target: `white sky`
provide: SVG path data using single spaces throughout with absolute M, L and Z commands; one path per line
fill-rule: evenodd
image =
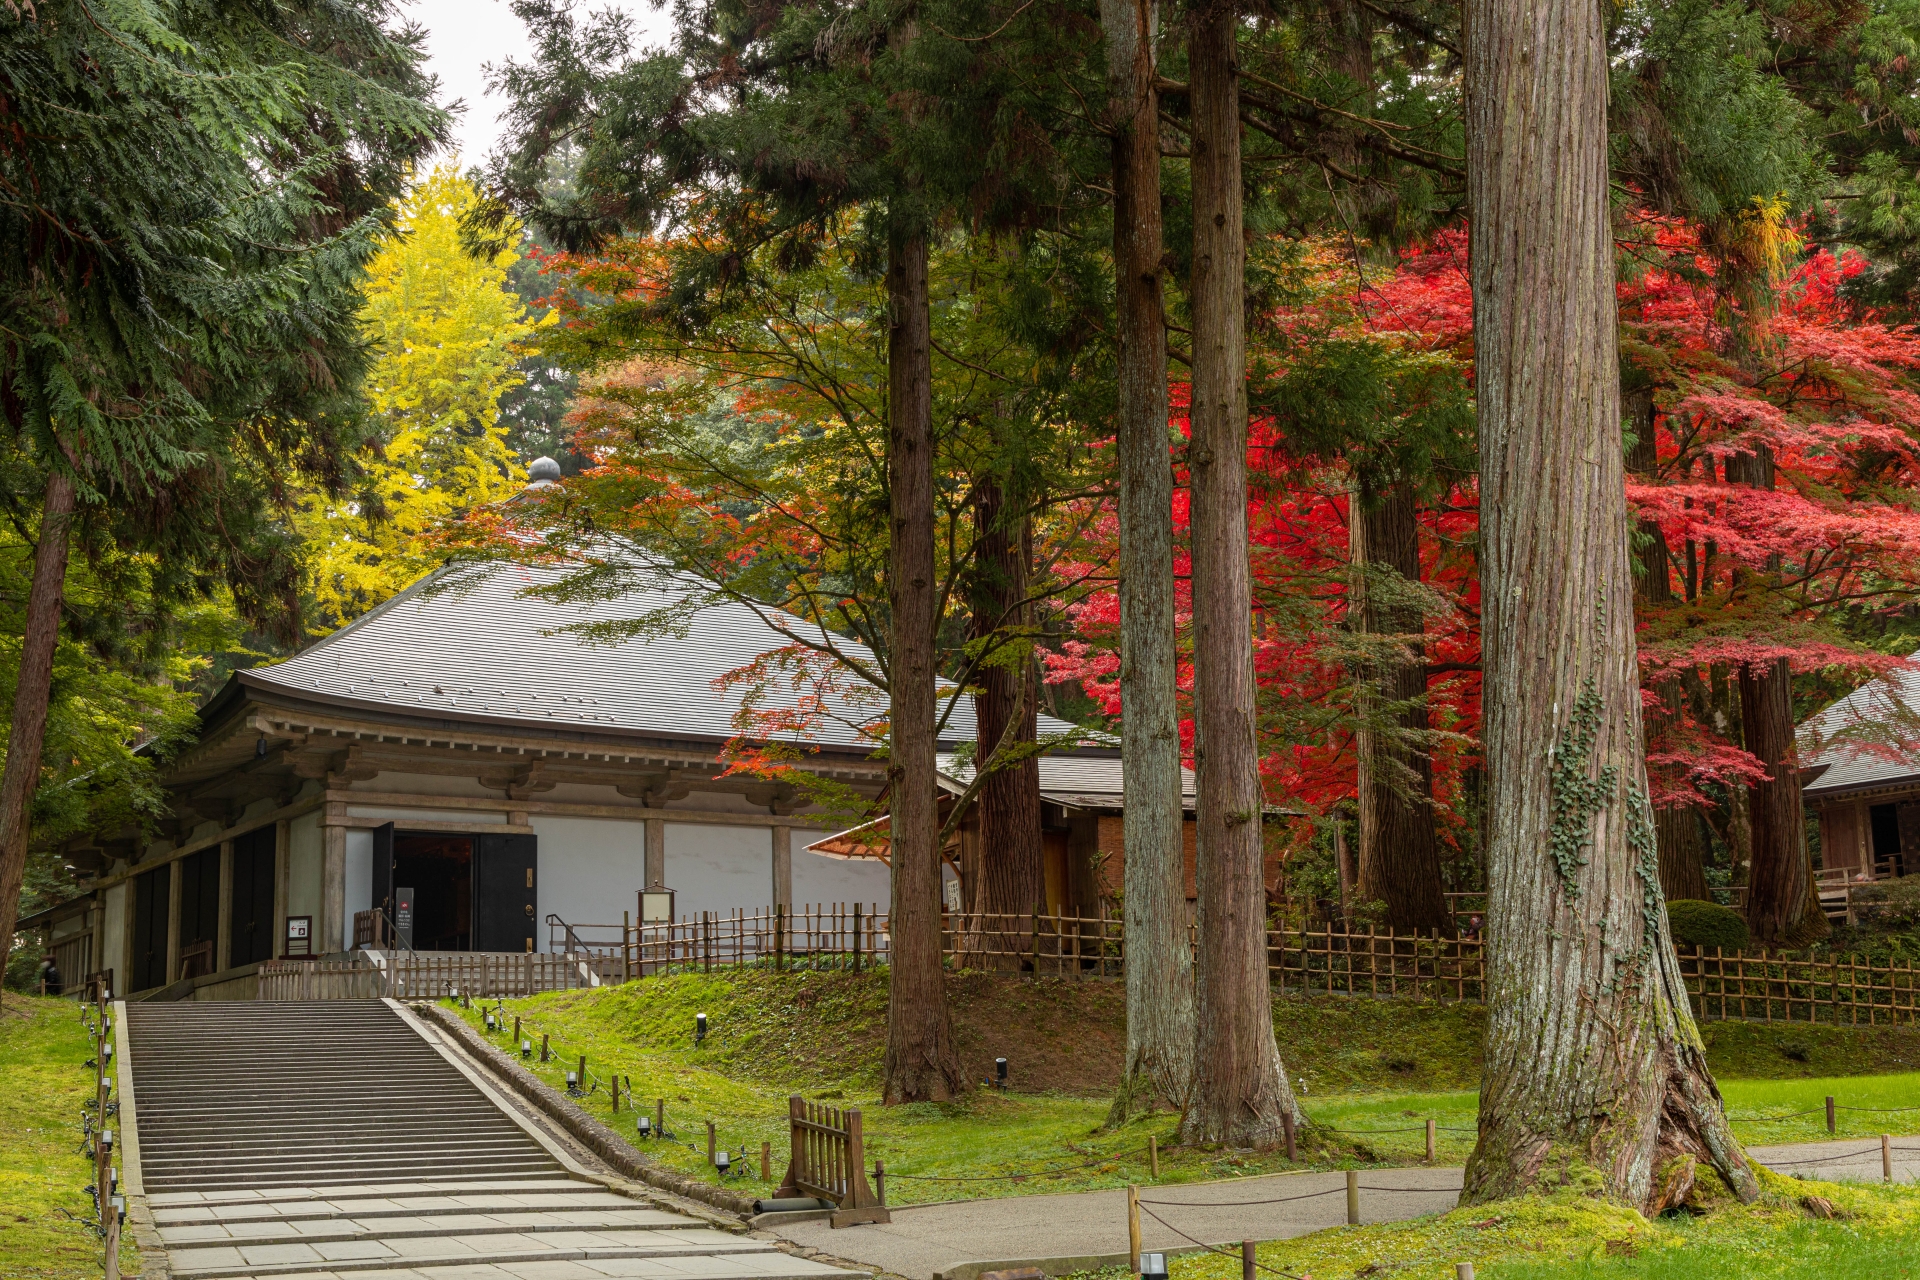
M 499 138 L 501 99 L 486 95 L 484 64 L 528 57 L 530 45 L 528 33 L 503 0 L 413 0 L 405 6 L 407 14 L 428 30 L 429 70 L 441 80 L 443 103 L 464 99 L 467 110 L 455 126 L 454 136 L 463 168 L 482 164 Z M 633 15 L 637 49 L 664 43 L 671 18 L 670 10 L 655 11 L 646 0 L 588 0 L 592 11 L 615 6 Z

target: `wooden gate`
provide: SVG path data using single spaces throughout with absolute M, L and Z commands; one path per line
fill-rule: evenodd
M 889 1223 L 890 1215 L 868 1184 L 865 1171 L 861 1111 L 857 1108 L 842 1110 L 806 1101 L 798 1095 L 790 1096 L 790 1165 L 775 1197 L 808 1195 L 832 1201 L 838 1206 L 830 1220 L 835 1228 L 862 1223 Z

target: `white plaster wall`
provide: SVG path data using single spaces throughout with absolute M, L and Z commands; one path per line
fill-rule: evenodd
M 126 953 L 125 927 L 127 911 L 127 886 L 124 882 L 106 889 L 103 895 L 104 908 L 101 931 L 99 967 L 114 970 L 115 996 L 121 994 L 119 984 L 125 981 L 129 972 Z
M 773 900 L 771 828 L 728 827 L 700 824 L 677 824 L 670 821 L 665 824 L 665 877 L 667 886 L 676 891 L 675 911 L 684 918 L 705 911 L 725 913 L 738 906 L 749 910 L 768 907 Z
M 608 785 L 577 783 L 558 783 L 550 789 L 534 793 L 533 798 L 540 801 L 566 802 L 628 807 L 638 809 L 645 807 L 643 801 L 630 797 L 622 796 L 614 786 Z
M 286 896 L 286 913 L 288 917 L 311 916 L 316 932 L 321 924 L 322 908 L 324 839 L 321 828 L 321 814 L 316 811 L 292 819 L 289 824 L 288 869 Z M 311 942 L 317 955 L 326 949 L 327 941 L 315 935 Z M 276 955 L 285 950 L 285 934 L 275 942 Z
M 530 822 L 538 839 L 536 946 L 543 951 L 552 950 L 546 918 L 551 913 L 574 925 L 620 923 L 622 911 L 637 912 L 637 893 L 644 885 L 645 823 L 625 820 L 531 815 Z M 595 930 L 587 939 L 591 944 L 601 933 Z
M 345 834 L 345 918 L 342 925 L 343 933 L 340 950 L 351 951 L 354 944 L 354 913 L 371 909 L 373 836 L 371 831 L 350 829 Z
M 842 859 L 804 851 L 803 845 L 820 838 L 821 833 L 796 829 L 793 833 L 791 862 L 793 904 L 798 908 L 819 904 L 847 903 L 880 904 L 883 911 L 890 900 L 889 868 L 877 859 Z

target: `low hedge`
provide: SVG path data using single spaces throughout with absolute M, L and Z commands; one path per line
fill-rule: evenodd
M 1727 951 L 1742 950 L 1750 944 L 1750 934 L 1747 924 L 1737 912 L 1715 903 L 1696 900 L 1675 900 L 1667 903 L 1669 921 L 1672 934 L 1677 944 L 1713 949 L 1717 947 Z

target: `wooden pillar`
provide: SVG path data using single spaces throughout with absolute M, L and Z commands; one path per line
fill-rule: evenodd
M 644 865 L 643 870 L 645 887 L 649 889 L 661 889 L 666 887 L 665 818 L 649 817 L 645 819 Z
M 164 986 L 177 979 L 180 953 L 180 915 L 183 881 L 184 859 L 177 858 L 169 864 L 167 871 L 169 879 L 169 903 L 165 949 L 166 960 Z
M 284 954 L 290 865 L 290 820 L 282 819 L 275 822 L 275 864 L 274 881 L 273 936 L 270 942 L 269 956 L 278 957 Z
M 347 949 L 342 941 L 345 924 L 345 856 L 346 818 L 345 805 L 331 802 L 325 806 L 322 819 L 323 848 L 321 918 L 317 923 L 317 937 L 313 950 L 316 956 Z
M 791 828 L 786 826 L 775 826 L 771 829 L 771 860 L 773 901 L 775 905 L 792 909 Z
M 231 966 L 230 944 L 233 878 L 232 872 L 233 844 L 232 840 L 223 840 L 220 845 L 218 872 L 218 903 L 214 971 L 223 971 Z

